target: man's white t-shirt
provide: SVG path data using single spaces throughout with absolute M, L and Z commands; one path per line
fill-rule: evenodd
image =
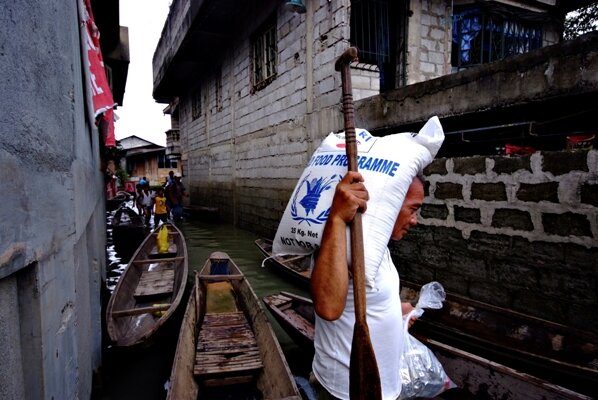
M 395 400 L 399 396 L 401 389 L 401 381 L 399 375 L 401 350 L 403 345 L 403 324 L 400 294 L 400 281 L 398 273 L 392 261 L 389 250 L 387 248 L 375 280 L 373 288 L 366 286 L 366 313 L 367 323 L 379 370 L 382 389 L 382 398 Z M 312 366 L 313 372 L 320 383 L 329 393 L 340 399 L 349 399 L 349 379 L 350 355 L 355 319 L 352 281 L 350 281 L 346 305 L 341 317 L 334 321 L 327 321 L 316 316 L 315 343 L 315 354 Z

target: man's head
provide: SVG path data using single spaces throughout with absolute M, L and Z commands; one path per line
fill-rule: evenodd
M 424 187 L 423 182 L 417 175 L 413 180 L 407 192 L 396 221 L 391 236 L 391 240 L 401 240 L 407 233 L 409 229 L 417 224 L 417 212 L 423 203 L 424 195 Z
M 172 179 L 174 175 L 174 171 L 170 170 L 172 171 L 169 171 L 168 175 L 169 175 Z

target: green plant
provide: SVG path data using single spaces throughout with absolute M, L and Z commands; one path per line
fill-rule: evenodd
M 122 186 L 126 182 L 129 176 L 125 170 L 119 167 L 119 168 L 116 169 L 115 174 L 118 178 Z
M 566 17 L 564 27 L 564 38 L 568 40 L 588 32 L 598 30 L 598 3 L 594 3 L 581 8 L 573 12 L 569 13 Z

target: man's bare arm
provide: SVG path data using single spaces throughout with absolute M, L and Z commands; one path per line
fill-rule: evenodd
M 349 276 L 347 257 L 347 241 L 346 232 L 347 224 L 351 222 L 358 210 L 364 212 L 367 205 L 368 194 L 362 182 L 362 176 L 356 172 L 349 172 L 337 186 L 333 200 L 331 211 L 324 230 L 319 251 L 311 277 L 311 287 L 315 310 L 320 317 L 327 320 L 334 320 L 340 317 L 344 309 L 348 292 Z

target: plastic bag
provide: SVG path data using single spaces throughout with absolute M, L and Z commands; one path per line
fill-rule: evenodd
M 168 228 L 164 225 L 162 225 L 158 232 L 157 237 L 157 245 L 158 253 L 164 253 L 168 252 L 169 245 L 168 238 Z
M 405 331 L 404 346 L 401 358 L 400 376 L 402 387 L 399 400 L 408 399 L 417 397 L 430 398 L 435 397 L 444 391 L 457 386 L 445 373 L 442 365 L 431 350 L 408 332 L 408 320 L 414 316 L 420 317 L 423 313 L 425 308 L 438 309 L 442 308 L 442 303 L 446 297 L 444 289 L 439 282 L 430 282 L 421 288 L 419 299 L 414 309 L 405 318 Z

